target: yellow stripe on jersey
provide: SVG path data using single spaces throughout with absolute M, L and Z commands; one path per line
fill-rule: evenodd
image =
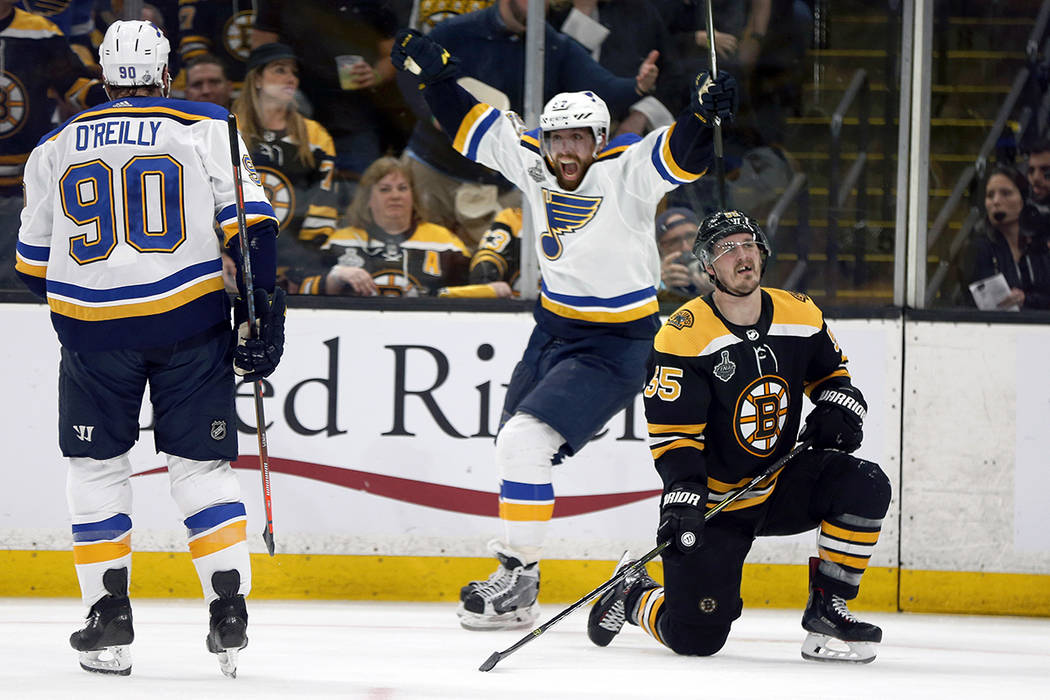
M 845 368 L 840 366 L 840 367 L 830 374 L 817 380 L 805 384 L 804 389 L 804 393 L 808 396 L 810 396 L 813 390 L 828 379 L 842 377 L 848 378 L 851 376 Z
M 747 493 L 725 508 L 726 511 L 739 510 L 755 506 L 765 502 L 774 492 L 776 481 L 779 475 L 783 471 L 783 467 L 772 475 L 760 481 Z M 723 501 L 736 491 L 750 482 L 751 478 L 745 478 L 733 484 L 720 481 L 709 476 L 707 482 L 709 495 L 707 507 L 711 508 Z
M 462 120 L 453 141 L 453 146 L 457 152 L 464 153 L 467 148 L 468 137 L 475 126 L 491 108 L 488 104 L 479 103 L 472 108 Z
M 656 351 L 672 355 L 687 357 L 697 357 L 739 341 L 717 317 L 709 306 L 700 298 L 695 298 L 677 309 L 660 329 L 654 340 L 654 347 Z
M 773 311 L 772 326 L 808 326 L 818 333 L 824 322 L 822 312 L 807 295 L 774 288 L 762 288 L 768 293 L 773 303 Z
M 647 430 L 650 435 L 671 434 L 697 434 L 702 433 L 706 426 L 706 423 L 702 424 L 661 424 L 647 423 Z
M 17 258 L 15 266 L 16 270 L 30 276 L 45 279 L 46 277 L 47 265 L 33 265 L 20 258 Z
M 238 234 L 239 230 L 239 225 L 236 219 L 222 226 L 224 237 L 224 245 L 228 244 L 232 237 Z M 252 225 L 268 219 L 279 225 L 280 223 L 276 218 L 271 216 L 258 214 L 250 214 L 246 216 L 246 227 L 250 228 Z
M 503 256 L 490 250 L 480 249 L 473 257 L 470 263 L 470 271 L 479 264 L 483 262 L 488 262 L 496 266 L 497 271 L 501 278 L 506 274 L 508 267 L 507 262 Z
M 671 136 L 675 128 L 676 124 L 672 124 L 661 138 L 662 142 L 660 153 L 661 159 L 664 165 L 671 174 L 676 178 L 680 180 L 690 181 L 697 180 L 705 174 L 706 170 L 696 173 L 692 173 L 681 168 L 674 159 L 669 146 Z
M 48 302 L 49 306 L 54 313 L 71 318 L 84 321 L 100 321 L 154 315 L 173 310 L 209 293 L 223 290 L 224 286 L 220 273 L 215 273 L 214 277 L 202 280 L 170 296 L 160 299 L 109 306 L 85 306 L 49 295 Z
M 323 125 L 316 121 L 311 119 L 304 119 L 306 125 L 307 139 L 311 149 L 320 149 L 326 154 L 334 158 L 335 154 L 334 142 L 330 134 Z
M 112 108 L 86 111 L 68 121 L 67 126 L 83 120 L 109 114 L 120 114 L 134 116 L 147 116 L 153 114 L 165 114 L 192 121 L 202 121 L 214 119 L 210 116 L 194 114 L 166 107 L 155 106 L 149 107 L 140 107 L 126 106 L 128 107 Z M 48 141 L 52 141 L 65 132 L 65 128 L 57 131 Z
M 667 443 L 650 447 L 651 453 L 654 460 L 660 457 L 667 452 L 672 450 L 685 447 L 695 449 L 699 451 L 704 451 L 705 447 L 703 442 L 695 439 L 687 438 L 683 438 Z
M 554 301 L 541 294 L 541 303 L 543 307 L 552 313 L 567 318 L 598 323 L 624 323 L 644 318 L 658 312 L 658 301 L 654 298 L 640 306 L 617 312 L 601 311 L 589 311 L 575 308 Z

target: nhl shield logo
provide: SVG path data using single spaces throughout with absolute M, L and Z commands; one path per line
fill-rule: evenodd
M 721 360 L 719 364 L 714 367 L 713 372 L 717 378 L 726 383 L 734 376 L 736 364 L 730 360 L 728 349 L 721 352 Z
M 226 420 L 213 420 L 210 427 L 210 435 L 213 440 L 220 441 L 226 437 L 227 431 Z

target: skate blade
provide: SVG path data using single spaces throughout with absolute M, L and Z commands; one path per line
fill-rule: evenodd
M 845 641 L 827 635 L 815 633 L 809 633 L 802 645 L 801 654 L 803 658 L 814 661 L 844 663 L 870 663 L 876 658 L 877 650 L 877 643 L 871 642 Z
M 537 603 L 527 608 L 516 610 L 507 613 L 492 615 L 479 614 L 467 611 L 461 603 L 457 611 L 461 627 L 470 631 L 495 631 L 531 628 L 539 617 L 539 607 Z
M 124 676 L 130 675 L 132 662 L 129 645 L 116 645 L 97 650 L 79 652 L 79 660 L 81 668 L 88 672 Z
M 236 679 L 237 674 L 238 649 L 226 649 L 215 653 L 217 658 L 222 672 L 225 676 Z

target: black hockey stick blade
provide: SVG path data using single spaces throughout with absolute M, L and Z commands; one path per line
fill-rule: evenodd
M 492 669 L 503 657 L 502 652 L 496 651 L 491 654 L 479 667 L 479 671 L 486 672 Z
M 566 617 L 602 594 L 661 554 L 671 543 L 665 540 L 628 566 L 624 567 L 606 582 L 560 612 L 548 621 L 536 628 L 505 650 L 493 652 L 479 667 L 479 671 L 486 672 L 495 667 L 499 662 L 539 636 Z M 704 518 L 705 522 L 750 491 L 760 482 L 775 474 L 796 456 L 810 447 L 813 440 L 805 440 L 759 474 L 731 496 L 706 512 Z
M 275 545 L 274 536 L 271 528 L 268 524 L 264 529 L 262 536 L 266 545 L 267 551 L 270 557 L 275 556 Z

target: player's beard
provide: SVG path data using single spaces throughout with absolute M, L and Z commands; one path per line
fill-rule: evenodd
M 569 156 L 569 159 L 575 162 L 577 167 L 577 176 L 572 180 L 567 179 L 563 176 L 561 163 L 558 161 L 555 162 L 554 169 L 559 186 L 563 189 L 571 191 L 576 189 L 581 183 L 586 171 L 586 167 L 580 159 L 574 156 Z

